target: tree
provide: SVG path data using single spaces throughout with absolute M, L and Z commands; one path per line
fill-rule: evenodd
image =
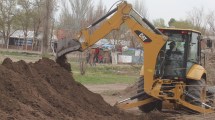
M 89 11 L 89 9 L 93 8 L 92 1 L 93 0 L 69 0 L 70 5 L 72 10 L 72 17 L 73 17 L 75 22 L 77 23 L 75 24 L 74 25 L 74 29 L 78 31 L 80 31 L 82 27 L 83 28 L 84 27 L 87 15 L 87 14 Z
M 54 2 L 56 1 L 52 0 L 46 0 L 44 8 L 44 20 L 43 25 L 44 23 L 43 27 L 44 25 L 43 31 L 42 46 L 42 56 L 45 57 L 46 57 L 46 56 L 48 52 L 49 44 L 48 46 L 49 41 L 50 29 L 50 21 L 52 17 L 52 15 L 54 8 Z
M 32 46 L 32 51 L 36 45 L 39 45 L 39 41 L 38 40 L 36 41 L 37 36 L 38 38 L 39 32 L 40 27 L 41 29 L 43 19 L 44 19 L 43 13 L 44 9 L 45 1 L 43 0 L 35 0 L 33 4 L 34 4 L 33 7 L 32 15 L 33 23 L 33 27 L 32 25 L 34 33 L 33 37 Z
M 176 28 L 189 29 L 193 29 L 193 24 L 190 22 L 186 20 L 178 20 L 176 21 L 170 24 L 172 25 L 170 26 L 174 26 Z
M 168 23 L 169 27 L 171 27 L 174 22 L 175 22 L 177 21 L 173 18 L 172 17 Z
M 95 13 L 94 8 L 92 4 L 92 0 L 69 0 L 69 3 L 66 1 L 61 2 L 63 7 L 61 10 L 62 11 L 60 15 L 60 22 L 58 26 L 58 29 L 63 30 L 65 35 L 65 38 L 74 38 L 81 29 L 85 27 L 91 23 L 95 20 L 94 13 Z
M 94 7 L 90 7 L 88 12 L 87 13 L 87 18 L 86 25 L 84 26 L 88 26 L 92 24 L 106 14 L 107 14 L 107 12 L 106 8 L 103 3 L 102 0 L 100 0 L 98 5 Z M 99 24 L 89 29 L 91 33 L 92 32 L 95 31 L 99 26 L 100 25 L 104 22 L 102 20 Z
M 147 18 L 148 16 L 147 8 L 146 8 L 144 0 L 135 0 L 133 4 L 133 8 L 144 17 Z
M 74 27 L 73 29 L 74 24 L 76 24 L 74 19 L 73 19 L 71 11 L 69 10 L 70 6 L 69 8 L 67 1 L 62 1 L 61 3 L 63 7 L 62 7 L 61 11 L 62 11 L 60 15 L 60 18 L 58 26 L 58 30 L 57 32 L 59 32 L 61 30 L 65 31 L 64 32 L 64 37 L 67 38 L 67 37 L 69 38 L 73 38 L 75 32 L 73 31 L 76 31 Z M 59 38 L 62 39 L 64 38 Z
M 165 22 L 163 18 L 161 18 L 153 20 L 153 23 L 155 27 L 166 27 L 165 24 Z
M 94 7 L 93 6 L 89 8 L 89 11 L 87 13 L 87 23 L 88 25 L 91 24 L 106 14 L 107 12 L 106 8 L 103 3 L 102 0 L 100 0 L 98 5 Z
M 24 33 L 25 48 L 27 51 L 27 40 L 28 32 L 30 28 L 33 23 L 32 20 L 33 22 L 33 15 L 32 17 L 33 13 L 32 15 L 33 9 L 33 2 L 29 0 L 18 0 L 18 4 L 20 8 L 19 11 L 18 15 L 17 16 L 17 20 Z
M 0 32 L 2 33 L 4 41 L 4 43 L 8 49 L 9 43 L 9 38 L 12 33 L 16 31 L 15 30 L 13 27 L 14 21 L 16 17 L 17 12 L 16 5 L 16 0 L 0 0 Z
M 108 36 L 109 38 L 114 40 L 114 44 L 117 45 L 121 45 L 121 41 L 123 40 L 126 41 L 130 41 L 131 46 L 135 48 L 139 46 L 139 42 L 137 40 L 133 35 L 132 33 L 131 35 L 131 32 L 127 27 L 126 25 L 122 25 L 119 30 L 115 30 L 111 32 Z M 145 4 L 143 0 L 135 0 L 133 4 L 132 2 L 133 7 L 141 16 L 146 18 L 148 17 L 147 8 L 146 9 Z
M 103 3 L 102 0 L 100 0 L 98 6 L 97 6 L 95 11 L 94 12 L 94 13 L 93 17 L 94 15 L 94 20 L 101 18 L 101 16 L 105 15 L 107 12 L 106 8 Z
M 212 30 L 215 35 L 215 16 L 214 11 L 211 11 L 207 16 L 207 22 L 209 26 L 209 30 L 210 28 L 211 32 Z
M 187 19 L 193 26 L 193 29 L 197 30 L 201 32 L 203 33 L 201 34 L 204 34 L 206 30 L 207 23 L 206 19 L 206 15 L 204 9 L 205 8 L 193 8 L 192 10 L 188 12 Z
M 145 2 L 144 0 L 135 0 L 133 4 L 132 2 L 133 7 L 142 17 L 147 18 L 148 18 L 148 11 L 146 7 Z M 131 34 L 131 31 L 127 29 L 127 31 L 123 32 L 125 31 L 120 32 L 120 34 L 124 34 L 124 39 L 123 37 L 124 41 L 126 38 L 129 42 L 130 41 L 131 46 L 135 48 L 139 47 L 140 44 L 136 37 L 133 36 L 133 34 Z
M 215 34 L 215 15 L 214 11 L 210 11 L 208 15 L 207 16 L 207 21 L 209 28 L 208 32 L 207 33 L 208 36 L 212 35 L 213 37 Z M 212 50 L 213 52 L 215 48 L 213 47 Z M 213 43 L 213 45 L 214 47 L 215 45 L 215 43 Z
M 173 18 L 172 17 L 168 23 L 170 28 L 171 27 L 179 28 L 186 29 L 193 29 L 193 25 L 190 21 L 186 20 L 176 20 Z

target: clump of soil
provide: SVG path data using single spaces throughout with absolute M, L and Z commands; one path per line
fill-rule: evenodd
M 66 56 L 67 55 L 63 55 L 61 56 L 56 59 L 56 63 L 57 63 L 62 67 L 69 71 L 71 71 L 71 66 L 68 62 Z
M 34 63 L 27 63 L 22 60 L 17 62 L 13 62 L 7 57 L 0 66 L 0 115 L 1 119 L 5 119 L 36 120 L 46 119 L 57 120 L 67 120 L 71 119 L 78 120 L 127 120 L 140 119 L 139 117 L 123 112 L 118 109 L 107 104 L 100 95 L 93 93 L 86 88 L 81 84 L 75 81 L 74 80 L 70 72 L 69 72 L 53 61 L 49 59 L 44 58 Z

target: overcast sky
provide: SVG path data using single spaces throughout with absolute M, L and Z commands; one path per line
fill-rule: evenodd
M 161 18 L 165 19 L 166 24 L 170 19 L 170 18 L 181 19 L 185 19 L 187 15 L 187 12 L 191 11 L 194 7 L 199 8 L 203 7 L 205 11 L 205 12 L 210 11 L 215 11 L 215 0 L 143 0 L 148 11 L 148 15 L 151 21 L 152 20 L 157 18 Z M 106 6 L 108 10 L 117 0 L 102 0 L 102 1 Z M 100 1 L 98 0 L 93 0 L 94 4 L 96 4 Z M 132 3 L 136 0 L 126 0 L 130 3 Z

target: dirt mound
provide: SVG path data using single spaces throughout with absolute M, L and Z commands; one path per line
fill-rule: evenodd
M 125 98 L 131 97 L 137 94 L 137 88 L 138 90 L 137 86 L 138 88 L 138 82 L 137 84 L 138 81 L 135 82 L 135 83 L 128 86 L 122 91 L 121 91 L 115 94 L 120 96 L 122 97 Z
M 101 96 L 90 91 L 81 84 L 77 82 L 75 82 L 70 72 L 69 72 L 61 67 L 53 61 L 49 59 L 42 59 L 34 63 L 28 63 L 28 64 L 24 61 L 13 62 L 7 57 L 0 66 L 0 115 L 1 119 L 8 119 L 12 120 L 14 119 L 27 120 L 31 119 L 32 120 L 36 119 L 39 120 L 43 119 L 62 120 L 72 119 L 79 120 L 126 120 L 139 119 L 138 117 L 121 111 L 116 108 L 111 106 L 105 102 Z

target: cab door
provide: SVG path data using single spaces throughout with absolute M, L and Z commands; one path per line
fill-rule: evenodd
M 189 71 L 191 67 L 195 64 L 200 64 L 201 58 L 200 54 L 201 50 L 200 43 L 201 45 L 200 39 L 199 39 L 201 35 L 200 33 L 192 32 L 190 36 L 191 38 L 189 42 L 188 40 L 188 45 L 187 60 L 187 72 Z

